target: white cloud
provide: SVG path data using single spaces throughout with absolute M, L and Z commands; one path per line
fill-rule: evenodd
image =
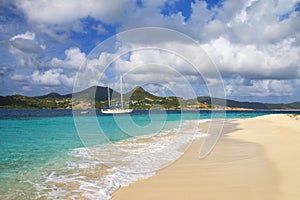
M 114 59 L 115 55 L 113 53 L 101 52 L 99 56 L 95 56 L 87 55 L 82 63 L 78 69 L 76 76 L 76 80 L 74 75 L 74 81 L 76 81 L 76 82 L 73 89 L 76 91 L 82 90 L 95 85 L 106 85 L 108 80 L 106 74 L 105 75 L 105 70 L 110 70 L 110 68 L 108 69 L 110 62 Z
M 35 40 L 35 34 L 31 32 L 28 31 L 23 34 L 19 34 L 14 36 L 9 40 L 12 41 L 18 39 L 31 40 Z
M 27 82 L 28 80 L 28 76 L 20 74 L 14 74 L 10 77 L 11 79 L 12 80 L 18 82 Z
M 17 0 L 17 5 L 27 16 L 29 20 L 35 22 L 39 23 L 52 24 L 62 24 L 71 23 L 78 20 L 78 19 L 90 16 L 102 21 L 106 23 L 112 23 L 117 21 L 124 16 L 126 10 L 129 9 L 131 4 L 136 3 L 133 1 L 123 0 L 125 1 L 113 0 L 108 1 L 104 0 L 85 0 L 87 1 L 75 0 L 70 1 L 68 0 L 52 0 L 48 1 L 32 0 Z
M 36 70 L 29 76 L 28 77 L 32 82 L 32 83 L 36 85 L 49 86 L 59 86 L 64 87 L 62 86 L 67 86 L 69 87 L 73 85 L 74 81 L 74 77 L 66 76 L 68 75 L 63 74 L 61 69 L 51 69 L 43 72 Z
M 60 88 L 67 87 L 72 87 L 74 83 L 75 78 L 75 74 L 71 74 L 67 75 L 64 73 L 62 69 L 52 69 L 44 71 L 35 70 L 30 73 L 26 75 L 21 74 L 17 74 L 17 73 L 10 76 L 10 79 L 20 84 L 25 83 L 27 84 L 23 88 L 31 88 L 28 84 L 33 85 L 51 87 L 62 87 Z M 31 90 L 27 90 L 25 91 L 29 91 Z
M 84 32 L 82 25 L 79 20 L 90 17 L 108 24 L 113 23 L 119 22 L 125 15 L 127 11 L 134 7 L 136 1 L 130 0 L 109 0 L 111 1 L 103 0 L 87 0 L 83 1 L 79 0 L 51 0 L 47 1 L 33 0 L 15 0 L 15 4 L 26 16 L 30 24 L 34 26 L 40 31 L 47 34 L 56 39 L 61 41 L 67 39 L 69 35 L 71 30 L 78 32 Z
M 61 86 L 72 87 L 74 83 L 75 78 L 75 74 L 72 75 L 72 74 L 68 76 L 69 75 L 63 74 L 60 75 Z
M 251 80 L 249 85 L 248 83 L 247 85 L 243 84 L 244 80 L 242 78 L 238 77 L 238 78 L 228 81 L 225 85 L 225 89 L 228 96 L 255 96 L 259 97 L 274 96 L 290 96 L 294 94 L 295 90 L 291 85 L 291 81 L 283 80 Z
M 35 33 L 31 32 L 26 32 L 26 33 L 13 36 L 9 41 L 9 52 L 16 57 L 20 65 L 23 66 L 28 67 L 26 66 L 34 67 L 40 65 L 40 63 L 38 60 L 39 56 L 43 53 L 44 49 L 46 48 L 45 45 L 41 44 L 36 40 Z
M 178 84 L 184 84 L 188 85 L 193 84 L 203 85 L 204 81 L 200 75 L 208 75 L 204 72 L 210 70 L 210 63 L 205 63 L 206 58 L 204 58 L 199 49 L 191 44 L 171 42 L 166 44 L 159 43 L 158 45 L 160 45 L 158 49 L 148 49 L 147 46 L 144 49 L 142 44 L 133 44 L 132 49 L 139 49 L 135 51 L 132 51 L 124 56 L 117 59 L 113 64 L 115 74 L 125 74 L 127 81 L 134 85 L 142 85 L 146 83 L 165 84 L 163 85 L 174 82 Z M 188 53 L 193 60 L 185 60 Z M 169 51 L 167 50 L 176 50 L 176 52 Z M 191 63 L 197 64 L 194 67 Z M 182 52 L 181 54 L 177 54 L 178 52 Z
M 19 34 L 14 36 L 9 40 L 11 45 L 15 48 L 24 53 L 33 54 L 38 54 L 46 48 L 45 45 L 39 44 L 36 40 L 35 33 L 31 32 L 27 32 L 23 34 Z
M 224 38 L 219 38 L 207 44 L 202 45 L 219 68 L 222 74 L 226 76 L 237 75 L 254 79 L 287 79 L 300 78 L 299 70 L 300 54 L 300 47 L 292 45 L 293 40 L 285 40 L 277 44 L 271 44 L 260 47 L 252 44 L 246 45 L 230 43 L 231 42 Z
M 45 72 L 40 72 L 36 70 L 36 72 L 35 70 L 31 76 L 33 83 L 41 85 L 53 86 L 57 86 L 61 84 L 60 79 L 59 81 L 60 73 L 62 71 L 56 70 L 49 70 Z
M 294 6 L 297 1 L 274 1 L 270 0 L 260 1 L 254 1 L 250 0 L 246 1 L 236 1 L 232 0 L 230 1 L 225 1 L 223 7 L 219 9 L 216 19 L 222 21 L 222 23 L 227 25 L 227 31 L 219 33 L 225 37 L 229 37 L 232 42 L 239 43 L 252 43 L 256 44 L 277 42 L 288 37 L 296 37 L 295 32 L 299 30 L 299 23 L 300 17 L 294 10 Z M 282 15 L 289 13 L 291 15 L 282 21 L 280 20 Z
M 190 85 L 191 84 L 205 84 L 198 70 L 206 68 L 201 65 L 197 66 L 193 66 L 186 60 L 184 60 L 184 55 L 178 55 L 173 52 L 169 52 L 163 49 L 168 49 L 172 48 L 178 51 L 183 50 L 187 54 L 197 54 L 195 57 L 196 61 L 194 61 L 203 63 L 204 59 L 201 60 L 201 52 L 198 54 L 195 46 L 183 43 L 182 44 L 170 43 L 160 46 L 160 49 L 145 49 L 130 51 L 133 49 L 145 47 L 143 44 L 131 43 L 123 43 L 121 39 L 119 44 L 122 44 L 116 52 L 112 53 L 103 52 L 102 50 L 97 49 L 94 51 L 99 52 L 99 56 L 94 55 L 93 57 L 82 55 L 81 63 L 84 58 L 85 61 L 79 70 L 76 86 L 79 90 L 100 83 L 104 85 L 110 83 L 112 87 L 118 88 L 118 84 L 114 83 L 118 80 L 118 76 L 121 74 L 125 75 L 126 82 L 131 84 L 131 89 L 135 86 L 147 83 L 168 84 L 172 82 Z M 69 65 L 69 57 L 67 53 L 71 50 L 66 51 L 66 60 L 51 59 L 52 66 L 65 66 Z M 130 53 L 119 57 L 118 55 L 128 51 Z M 71 52 L 81 52 L 77 48 L 76 51 L 72 50 Z M 76 62 L 73 65 L 78 66 Z M 73 56 L 78 58 L 80 56 Z M 109 75 L 110 79 L 107 79 Z
M 49 61 L 49 65 L 59 68 L 68 68 L 79 69 L 79 68 L 84 61 L 85 61 L 86 57 L 85 53 L 81 52 L 81 50 L 80 49 L 76 47 L 77 48 L 70 48 L 66 50 L 65 51 L 65 59 L 63 60 L 61 60 L 57 58 L 56 57 L 51 59 L 51 61 Z

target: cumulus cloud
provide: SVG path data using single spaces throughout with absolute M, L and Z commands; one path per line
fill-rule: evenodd
M 228 96 L 256 96 L 260 97 L 275 96 L 292 96 L 295 91 L 295 90 L 291 85 L 291 81 L 283 80 L 252 80 L 251 79 L 250 84 L 243 84 L 244 80 L 240 78 L 238 78 L 226 83 L 226 85 L 225 89 Z
M 288 37 L 298 37 L 296 33 L 299 29 L 299 15 L 295 10 L 295 6 L 298 1 L 290 0 L 292 1 L 275 1 L 269 0 L 263 1 L 245 0 L 241 1 L 237 0 L 227 0 L 229 1 L 224 1 L 223 6 L 211 10 L 207 10 L 204 12 L 193 12 L 188 24 L 192 24 L 196 25 L 197 20 L 200 20 L 201 24 L 196 26 L 196 30 L 198 31 L 200 38 L 205 41 L 220 36 L 227 38 L 234 43 L 258 44 L 265 43 L 274 43 Z M 196 2 L 194 7 L 198 7 L 199 2 Z M 203 17 L 205 21 L 203 24 Z M 206 12 L 205 16 L 202 15 Z
M 32 75 L 31 76 L 33 82 L 37 84 L 53 86 L 57 86 L 58 85 L 61 83 L 59 79 L 60 75 L 60 71 L 58 70 L 51 70 L 44 72 L 34 71 Z
M 77 73 L 76 80 L 73 90 L 77 91 L 82 90 L 95 85 L 106 85 L 108 82 L 108 78 L 105 72 L 110 73 L 112 73 L 110 69 L 110 64 L 112 61 L 116 56 L 114 53 L 102 52 L 99 55 L 95 56 L 90 56 L 90 55 L 86 57 L 83 63 L 81 63 L 80 67 Z
M 70 76 L 63 73 L 62 74 L 62 69 L 51 69 L 49 70 L 43 71 L 35 70 L 29 74 L 26 75 L 22 74 L 14 74 L 10 76 L 10 79 L 19 84 L 20 85 L 22 85 L 27 88 L 31 88 L 31 89 L 27 91 L 31 91 L 32 87 L 34 86 L 43 87 L 41 88 L 48 87 L 58 87 L 62 88 L 66 87 L 70 87 L 72 86 L 74 82 L 75 76 Z
M 136 1 L 130 0 L 125 0 L 121 1 L 117 0 L 85 0 L 87 1 L 75 0 L 71 1 L 67 0 L 52 0 L 48 1 L 32 0 L 16 0 L 15 4 L 26 16 L 29 22 L 32 24 L 42 32 L 47 34 L 59 40 L 65 40 L 69 35 L 71 31 L 82 32 L 83 30 L 80 20 L 89 17 L 91 17 L 99 21 L 106 23 L 116 23 L 120 21 L 125 15 L 127 11 L 134 7 Z
M 126 82 L 130 82 L 133 86 L 137 85 L 141 85 L 146 83 L 167 84 L 173 82 L 190 84 L 195 83 L 200 85 L 205 83 L 204 82 L 201 76 L 201 69 L 198 69 L 183 58 L 178 55 L 167 52 L 160 49 L 145 49 L 142 50 L 130 52 L 130 54 L 122 58 L 117 59 L 113 64 L 116 74 L 125 74 Z
M 53 67 L 62 68 L 68 68 L 79 69 L 79 68 L 86 58 L 86 54 L 83 52 L 78 48 L 72 48 L 65 50 L 65 59 L 63 60 L 61 60 L 57 58 L 56 57 L 51 59 L 51 61 L 49 61 L 49 65 Z
M 234 44 L 224 38 L 219 38 L 209 43 L 202 45 L 219 68 L 221 72 L 225 77 L 229 77 L 233 75 L 240 75 L 252 79 L 289 79 L 300 78 L 299 70 L 300 54 L 300 47 L 292 45 L 293 40 L 285 40 L 277 44 L 271 44 L 261 47 L 252 44 L 250 45 Z
M 120 20 L 121 17 L 125 14 L 125 10 L 130 8 L 130 3 L 135 3 L 135 1 L 130 1 L 126 0 L 122 1 L 114 0 L 109 1 L 103 0 L 87 0 L 85 1 L 75 0 L 71 2 L 68 0 L 53 0 L 49 1 L 29 0 L 17 1 L 17 5 L 20 9 L 24 11 L 27 16 L 29 20 L 39 23 L 54 24 L 60 24 L 71 23 L 81 18 L 89 16 L 96 18 L 107 23 L 112 23 Z
M 60 73 L 63 71 L 59 69 L 52 69 L 42 72 L 35 70 L 29 77 L 31 81 L 32 79 L 33 84 L 47 86 L 63 86 L 61 85 L 67 86 L 71 86 L 73 83 L 73 78 L 75 77 L 68 77 L 67 75 Z

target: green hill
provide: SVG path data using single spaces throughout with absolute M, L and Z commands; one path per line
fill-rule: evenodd
M 217 105 L 220 106 L 225 106 L 233 108 L 246 108 L 250 109 L 261 110 L 266 109 L 264 110 L 275 109 L 300 109 L 300 102 L 296 102 L 287 104 L 273 104 L 269 103 L 251 102 L 241 102 L 233 100 L 227 100 L 219 98 L 212 98 L 205 96 L 201 96 L 203 97 L 198 97 L 197 100 L 204 103 Z
M 72 98 L 72 94 L 62 95 L 61 95 L 57 93 L 53 92 L 46 95 L 38 96 L 36 96 L 36 98 L 43 99 L 51 98 L 56 99 L 68 98 Z
M 45 97 L 40 98 L 38 97 L 31 97 L 19 95 L 11 95 L 13 96 L 0 97 L 0 108 L 65 108 L 71 108 L 71 99 L 69 98 L 65 98 Z
M 299 109 L 300 107 L 300 102 L 292 102 L 294 103 L 287 104 L 290 108 Z
M 124 98 L 129 99 L 131 103 L 129 108 L 138 109 L 179 109 L 180 104 L 179 103 L 178 99 L 175 97 L 162 97 L 154 95 L 146 91 L 141 87 L 137 87 L 128 93 L 124 95 Z
M 211 98 L 206 96 L 202 96 L 195 99 L 185 100 L 181 98 L 173 96 L 167 97 L 163 97 L 157 96 L 146 91 L 141 87 L 137 87 L 123 96 L 126 106 L 135 109 L 204 109 L 228 107 L 233 108 L 242 108 L 260 110 L 264 109 L 268 110 L 273 109 L 300 109 L 300 102 L 295 102 L 287 104 L 275 104 L 255 102 L 241 102 L 233 100 L 227 100 L 219 98 Z M 4 96 L 0 96 L 0 108 L 55 108 L 68 109 L 72 108 L 85 109 L 94 107 L 99 108 L 107 105 L 108 94 L 107 93 L 107 87 L 94 86 L 72 94 L 61 95 L 57 93 L 50 93 L 46 95 L 31 97 L 19 95 Z M 120 104 L 120 94 L 112 89 L 109 89 L 112 103 Z

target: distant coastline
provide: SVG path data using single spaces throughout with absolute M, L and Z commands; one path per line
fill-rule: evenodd
M 254 110 L 265 111 L 300 111 L 300 101 L 291 103 L 284 103 L 278 104 L 255 102 L 243 102 L 225 99 L 216 98 L 212 98 L 205 96 L 201 96 L 194 99 L 190 99 L 186 100 L 181 97 L 169 96 L 171 97 L 162 97 L 151 94 L 140 87 L 137 87 L 123 96 L 128 100 L 125 106 L 137 110 L 213 110 L 248 111 Z M 46 95 L 32 97 L 20 95 L 0 96 L 0 108 L 31 109 L 76 109 L 80 110 L 91 109 L 99 109 L 102 107 L 107 106 L 107 87 L 94 86 L 82 91 L 72 94 L 61 95 L 57 93 L 50 93 Z M 111 90 L 112 97 L 112 101 L 118 104 L 120 95 L 118 92 Z

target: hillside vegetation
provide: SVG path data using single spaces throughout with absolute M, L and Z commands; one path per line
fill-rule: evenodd
M 182 98 L 173 96 L 163 97 L 154 95 L 146 91 L 141 87 L 137 87 L 128 93 L 123 95 L 124 102 L 124 106 L 136 109 L 167 109 L 171 110 L 184 109 L 247 109 L 253 109 L 257 110 L 264 109 L 268 110 L 273 109 L 300 109 L 300 102 L 296 102 L 287 104 L 276 104 L 253 102 L 242 102 L 217 98 L 212 98 L 205 96 L 198 97 L 197 99 L 192 99 L 186 100 Z M 108 97 L 107 87 L 94 86 L 73 94 L 61 95 L 57 93 L 50 93 L 46 95 L 33 97 L 18 95 L 5 96 L 0 96 L 0 108 L 24 108 L 67 109 L 75 108 L 76 109 L 100 108 L 108 105 L 107 101 Z M 120 93 L 110 89 L 110 93 L 112 105 L 120 105 Z

